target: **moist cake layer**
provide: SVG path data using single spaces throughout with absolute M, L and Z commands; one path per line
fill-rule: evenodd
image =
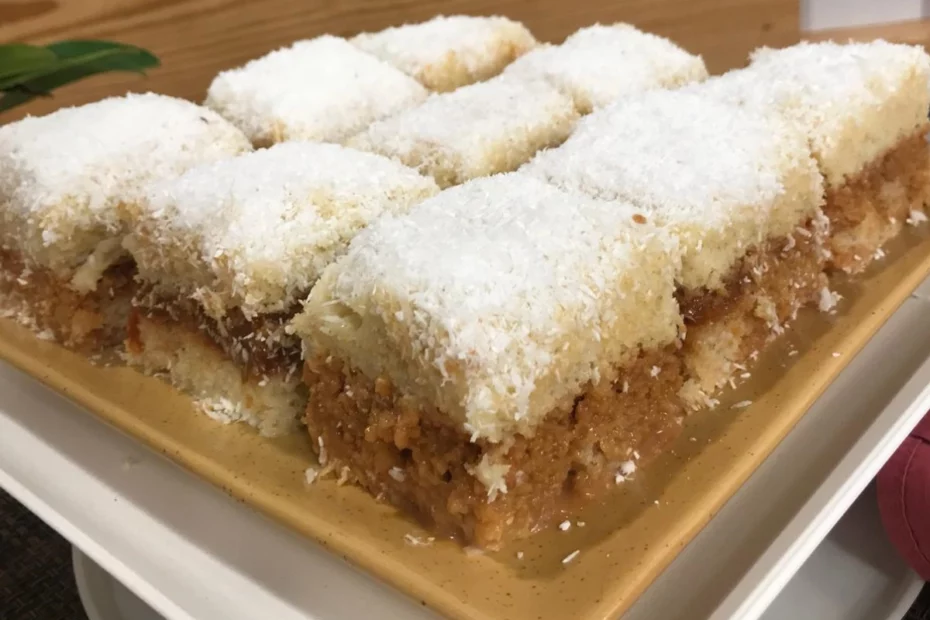
M 674 88 L 691 82 L 700 81 L 707 77 L 707 70 L 701 57 L 690 54 L 667 39 L 643 32 L 628 24 L 619 23 L 611 25 L 597 25 L 581 29 L 571 35 L 560 45 L 544 45 L 529 52 L 505 69 L 506 76 L 521 79 L 543 79 L 571 97 L 580 113 L 586 114 L 611 103 L 624 96 L 658 88 Z
M 898 234 L 912 210 L 923 210 L 930 202 L 930 152 L 926 137 L 930 126 L 924 126 L 914 134 L 903 139 L 840 186 L 827 188 L 824 210 L 830 221 L 830 247 L 832 254 L 831 264 L 834 268 L 850 273 L 857 273 L 866 268 L 886 242 Z
M 63 280 L 50 270 L 39 267 L 27 267 L 22 258 L 10 250 L 0 250 L 0 316 L 11 318 L 47 337 L 72 348 L 90 353 L 118 344 L 122 341 L 134 288 L 133 277 L 134 267 L 131 261 L 124 261 L 108 267 L 100 278 L 95 291 L 88 293 L 76 292 L 67 280 Z
M 682 352 L 685 378 L 683 398 L 691 408 L 696 409 L 714 403 L 712 396 L 721 386 L 740 378 L 769 341 L 782 333 L 801 307 L 812 305 L 827 311 L 835 303 L 823 272 L 825 261 L 818 224 L 812 222 L 788 236 L 769 240 L 757 248 L 751 249 L 726 279 L 723 287 L 713 291 L 679 289 L 677 296 L 686 328 Z
M 574 400 L 546 414 L 531 436 L 517 435 L 504 445 L 481 440 L 476 442 L 444 413 L 416 403 L 398 391 L 387 377 L 371 379 L 334 358 L 318 357 L 307 362 L 303 378 L 311 391 L 305 420 L 315 449 L 323 466 L 356 481 L 370 493 L 418 516 L 441 534 L 455 536 L 464 542 L 489 549 L 526 536 L 563 518 L 563 514 L 597 498 L 673 440 L 681 426 L 681 367 L 674 347 L 640 353 L 635 359 L 595 385 L 586 385 Z M 488 481 L 494 485 L 488 494 Z
M 147 374 L 164 376 L 175 386 L 193 397 L 198 408 L 211 417 L 224 423 L 243 422 L 255 427 L 263 436 L 277 436 L 293 431 L 306 405 L 306 390 L 300 379 L 299 363 L 267 369 L 259 376 L 255 367 L 248 368 L 232 358 L 217 342 L 190 323 L 176 322 L 155 314 L 149 315 L 136 308 L 131 314 L 126 345 L 129 361 Z
M 453 16 L 439 16 L 426 22 L 388 28 L 379 32 L 359 34 L 349 41 L 357 47 L 384 60 L 416 79 L 430 90 L 444 92 L 495 76 L 508 64 L 536 45 L 535 39 L 523 24 L 500 16 L 481 17 L 457 15 Z

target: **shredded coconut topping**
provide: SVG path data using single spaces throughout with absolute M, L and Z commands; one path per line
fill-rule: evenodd
M 677 242 L 651 225 L 634 223 L 635 210 L 620 204 L 595 201 L 579 194 L 565 193 L 518 173 L 477 180 L 439 194 L 400 218 L 383 218 L 354 239 L 346 256 L 326 270 L 294 324 L 297 332 L 325 351 L 333 351 L 369 376 L 388 375 L 399 388 L 428 402 L 463 423 L 467 433 L 497 441 L 519 429 L 529 430 L 559 402 L 633 354 L 640 347 L 664 346 L 677 336 L 678 312 L 674 297 L 674 275 L 678 269 Z
M 458 15 L 454 16 L 439 16 L 426 22 L 389 28 L 376 33 L 362 33 L 350 41 L 359 48 L 380 58 L 415 78 L 431 90 L 447 91 L 494 76 L 511 61 L 536 45 L 534 37 L 522 24 L 500 16 L 480 17 Z
M 735 263 L 749 248 L 768 237 L 791 233 L 802 221 L 820 212 L 822 181 L 803 137 L 783 123 L 687 91 L 654 91 L 625 99 L 584 119 L 570 139 L 560 147 L 543 152 L 520 170 L 557 186 L 609 200 L 626 200 L 648 211 L 660 225 L 668 226 L 681 237 L 684 254 L 682 285 L 691 288 L 719 288 Z
M 325 35 L 313 39 L 296 42 L 292 46 L 272 52 L 241 67 L 220 73 L 211 83 L 205 103 L 242 129 L 257 146 L 289 140 L 314 140 L 339 143 L 373 122 L 418 104 L 426 98 L 428 92 L 416 81 L 397 69 L 337 37 Z
M 243 134 L 212 111 L 180 99 L 154 94 L 110 98 L 80 107 L 64 108 L 46 116 L 28 118 L 0 127 L 0 243 L 18 249 L 29 262 L 50 268 L 62 276 L 69 276 L 104 242 L 111 243 L 123 234 L 118 205 L 135 202 L 151 180 L 173 178 L 195 165 L 232 156 L 251 148 Z M 98 272 L 80 280 L 83 289 L 95 288 Z
M 814 155 L 818 160 L 830 186 L 841 186 L 848 176 L 856 173 L 899 141 L 927 124 L 927 111 L 930 106 L 930 58 L 922 47 L 875 41 L 868 43 L 805 43 L 778 50 L 764 48 L 754 51 L 750 68 L 731 72 L 719 78 L 713 78 L 697 88 L 706 94 L 780 115 L 809 138 Z
M 330 144 L 295 141 L 191 170 L 179 178 L 152 186 L 126 242 L 137 262 L 141 278 L 171 292 L 196 297 L 210 316 L 221 317 L 229 307 L 240 307 L 246 315 L 287 309 L 306 294 L 324 267 L 342 253 L 357 232 L 381 214 L 400 213 L 439 190 L 432 181 L 403 166 L 381 157 Z
M 543 82 L 523 82 L 502 77 L 467 86 L 450 93 L 434 95 L 421 106 L 375 124 L 347 143 L 353 147 L 389 156 L 434 177 L 441 188 L 459 184 L 474 178 L 513 170 L 528 160 L 540 149 L 560 143 L 571 131 L 577 116 L 570 99 Z
M 577 31 L 558 46 L 546 45 L 529 52 L 506 69 L 507 76 L 545 79 L 573 99 L 580 112 L 586 113 L 614 102 L 623 96 L 657 88 L 674 88 L 690 82 L 703 80 L 708 76 L 702 57 L 690 54 L 667 39 L 641 31 L 628 24 L 619 23 L 612 25 L 594 25 Z
M 916 226 L 920 224 L 928 221 L 928 216 L 924 212 L 917 210 L 911 210 L 906 221 L 906 223 L 912 226 Z

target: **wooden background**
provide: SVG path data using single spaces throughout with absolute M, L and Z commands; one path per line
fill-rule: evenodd
M 578 28 L 595 22 L 628 21 L 644 29 L 671 37 L 689 50 L 703 54 L 711 69 L 718 72 L 744 63 L 748 51 L 759 45 L 787 45 L 799 39 L 799 0 L 311 0 L 0 0 L 0 41 L 41 43 L 64 38 L 107 38 L 146 47 L 161 57 L 163 65 L 144 80 L 132 75 L 102 76 L 62 89 L 53 99 L 40 101 L 3 116 L 6 123 L 26 113 L 41 114 L 60 106 L 89 102 L 108 95 L 150 90 L 200 101 L 212 77 L 221 69 L 232 67 L 289 42 L 327 32 L 342 35 L 427 19 L 438 14 L 503 14 L 522 21 L 542 40 L 559 41 Z

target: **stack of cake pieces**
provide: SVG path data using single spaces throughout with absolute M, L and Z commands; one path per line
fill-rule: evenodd
M 783 50 L 758 50 L 746 68 L 709 80 L 701 58 L 625 24 L 584 28 L 559 45 L 538 44 L 524 26 L 505 18 L 447 17 L 344 39 L 328 35 L 302 42 L 216 76 L 204 107 L 154 94 L 110 100 L 0 127 L 0 310 L 71 346 L 92 348 L 126 338 L 127 360 L 143 372 L 165 376 L 217 420 L 246 422 L 269 436 L 305 427 L 322 466 L 470 544 L 493 548 L 536 531 L 623 481 L 676 437 L 687 412 L 717 405 L 721 389 L 746 377 L 756 357 L 806 305 L 829 311 L 837 302 L 829 277 L 863 270 L 907 221 L 923 221 L 930 194 L 930 154 L 927 146 L 930 58 L 919 48 L 888 44 L 804 44 Z
M 398 214 L 438 191 L 432 180 L 385 158 L 330 144 L 293 142 L 192 169 L 178 178 L 153 185 L 131 214 L 133 227 L 125 242 L 138 266 L 139 292 L 135 300 L 127 347 L 130 362 L 150 373 L 167 373 L 172 383 L 195 397 L 206 412 L 222 420 L 243 420 L 268 436 L 292 430 L 307 403 L 299 386 L 300 341 L 285 333 L 286 326 L 324 267 L 338 256 L 358 231 L 383 214 Z
M 901 230 L 912 209 L 921 209 L 930 199 L 930 153 L 927 148 L 930 59 L 921 48 L 882 42 L 840 45 L 833 43 L 802 44 L 782 50 L 757 49 L 748 68 L 717 77 L 696 89 L 703 95 L 718 98 L 781 117 L 806 136 L 826 182 L 825 212 L 830 220 L 831 267 L 849 273 L 862 272 L 875 257 L 882 257 L 881 247 Z
M 322 465 L 470 544 L 494 548 L 564 518 L 564 510 L 602 496 L 606 487 L 627 477 L 675 436 L 685 411 L 714 406 L 721 388 L 745 377 L 752 362 L 805 305 L 830 310 L 837 300 L 828 281 L 843 233 L 869 244 L 870 227 L 846 226 L 831 207 L 841 186 L 854 203 L 896 205 L 888 220 L 922 210 L 927 193 L 925 119 L 929 104 L 927 55 L 908 47 L 868 46 L 810 46 L 757 54 L 756 67 L 767 53 L 769 78 L 727 76 L 684 89 L 632 91 L 583 118 L 563 145 L 542 152 L 517 172 L 471 181 L 440 193 L 400 218 L 378 221 L 352 242 L 346 255 L 326 269 L 293 326 L 305 343 L 305 379 L 310 395 L 305 421 Z M 764 91 L 834 57 L 857 58 L 858 71 L 817 73 L 818 86 L 797 87 L 795 94 L 728 96 L 746 84 Z M 823 146 L 846 145 L 833 156 L 846 162 L 839 177 Z M 788 103 L 803 106 L 807 125 L 785 109 Z M 855 175 L 865 168 L 883 171 L 857 184 Z M 917 163 L 893 155 L 906 143 Z M 845 120 L 837 124 L 808 120 L 831 116 Z M 848 94 L 844 103 L 832 97 L 836 90 Z
M 44 117 L 27 119 L 0 127 L 0 312 L 36 329 L 42 336 L 91 353 L 123 340 L 133 287 L 133 266 L 120 245 L 126 226 L 122 210 L 137 203 L 147 182 L 174 177 L 196 165 L 228 157 L 252 149 L 241 132 L 213 112 L 182 100 L 150 94 L 108 99 L 82 107 L 63 109 Z

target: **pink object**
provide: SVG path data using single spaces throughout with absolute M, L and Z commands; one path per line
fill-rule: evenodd
M 930 582 L 930 415 L 926 415 L 879 473 L 877 479 L 877 492 L 881 518 L 889 538 L 895 547 L 922 579 Z

